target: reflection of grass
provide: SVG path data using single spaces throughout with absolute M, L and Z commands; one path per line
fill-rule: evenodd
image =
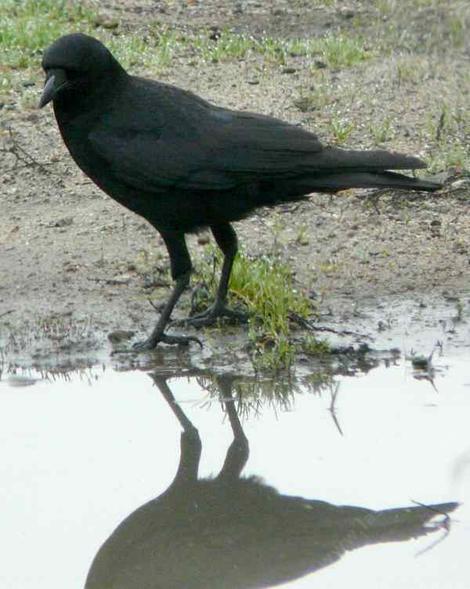
M 330 392 L 335 388 L 335 377 L 331 370 L 326 368 L 322 370 L 318 370 L 308 377 L 302 379 L 278 377 L 274 379 L 268 378 L 240 376 L 235 377 L 209 374 L 197 377 L 198 384 L 210 393 L 211 401 L 218 400 L 222 397 L 224 401 L 232 397 L 235 403 L 238 415 L 242 419 L 247 418 L 250 414 L 261 412 L 264 407 L 268 406 L 287 411 L 292 410 L 296 395 L 311 394 L 319 395 Z M 227 386 L 230 391 L 227 395 Z
M 317 356 L 327 355 L 331 353 L 331 348 L 327 341 L 318 339 L 310 335 L 308 335 L 301 344 L 301 348 L 304 353 L 308 355 Z
M 50 365 L 55 366 L 61 364 L 66 358 L 66 363 L 77 367 L 82 364 L 82 359 L 77 355 L 93 356 L 98 344 L 95 326 L 91 318 L 76 320 L 70 316 L 52 314 L 33 321 L 26 321 L 18 332 L 7 320 L 0 321 L 0 365 L 3 358 L 7 366 L 12 366 L 18 361 L 30 364 L 28 357 L 32 358 L 32 364 L 45 369 Z M 68 357 L 70 353 L 74 353 L 72 359 Z M 63 353 L 65 358 L 60 357 Z
M 245 254 L 239 254 L 235 262 L 230 280 L 230 296 L 232 304 L 242 303 L 248 310 L 251 316 L 249 324 L 249 335 L 252 346 L 255 365 L 260 368 L 279 369 L 287 367 L 293 362 L 295 347 L 291 340 L 291 315 L 307 318 L 314 311 L 310 300 L 295 288 L 291 268 L 272 257 L 266 256 L 250 260 Z M 219 275 L 214 272 L 214 259 L 220 260 L 220 256 L 212 248 L 208 248 L 208 255 L 199 268 L 200 279 L 208 286 L 208 298 L 213 299 Z

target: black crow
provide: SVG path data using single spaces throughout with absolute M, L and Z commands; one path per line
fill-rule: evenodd
M 60 37 L 44 53 L 42 63 L 47 78 L 39 107 L 52 101 L 57 122 L 64 141 L 76 163 L 100 188 L 121 204 L 143 217 L 159 231 L 169 251 L 172 276 L 176 283 L 156 325 L 147 340 L 136 346 L 141 349 L 152 349 L 159 343 L 184 343 L 197 338 L 164 333 L 173 309 L 190 280 L 191 262 L 185 241 L 185 234 L 208 226 L 225 257 L 215 303 L 205 312 L 189 319 L 188 323 L 198 326 L 212 324 L 217 317 L 238 315 L 226 307 L 228 283 L 237 247 L 237 236 L 230 223 L 244 218 L 256 208 L 305 198 L 314 191 L 331 193 L 350 188 L 384 187 L 431 191 L 440 187 L 434 183 L 412 178 L 389 170 L 425 168 L 425 164 L 415 157 L 384 151 L 352 151 L 323 145 L 314 133 L 271 117 L 217 107 L 189 92 L 170 85 L 129 75 L 101 42 L 87 35 L 77 33 Z

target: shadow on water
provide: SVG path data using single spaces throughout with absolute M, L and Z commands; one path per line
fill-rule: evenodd
M 448 514 L 457 507 L 457 503 L 422 505 L 378 511 L 347 505 L 334 505 L 326 502 L 281 494 L 255 476 L 244 478 L 242 473 L 249 456 L 249 443 L 239 419 L 240 401 L 232 376 L 217 376 L 209 379 L 213 392 L 217 392 L 233 433 L 233 439 L 226 454 L 222 469 L 215 478 L 198 478 L 202 446 L 198 431 L 175 400 L 166 376 L 153 372 L 152 378 L 182 428 L 180 461 L 174 480 L 163 494 L 143 505 L 128 516 L 102 545 L 90 567 L 85 589 L 196 589 L 200 588 L 241 589 L 273 586 L 300 578 L 332 564 L 348 551 L 376 543 L 405 541 L 447 527 L 449 522 Z M 438 513 L 441 523 L 431 523 Z

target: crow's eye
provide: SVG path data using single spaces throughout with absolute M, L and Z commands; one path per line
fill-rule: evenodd
M 73 81 L 71 82 L 76 81 L 83 77 L 83 73 L 79 71 L 75 70 L 67 70 L 67 76 L 68 80 Z

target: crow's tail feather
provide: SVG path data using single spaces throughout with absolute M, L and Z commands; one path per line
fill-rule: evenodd
M 359 172 L 351 171 L 349 172 L 316 174 L 315 176 L 308 178 L 303 178 L 301 182 L 305 189 L 313 192 L 318 191 L 334 192 L 351 188 L 388 188 L 405 189 L 423 191 L 434 191 L 440 188 L 440 184 L 433 182 L 409 177 L 405 175 L 394 172 L 383 171 L 381 172 Z
M 409 170 L 426 168 L 426 163 L 414 156 L 410 156 L 405 154 L 383 150 L 370 150 L 366 151 L 354 150 L 347 150 L 335 147 L 327 147 L 315 156 L 315 169 L 326 172 L 330 169 L 339 172 L 353 171 L 360 172 L 381 172 L 387 170 Z

